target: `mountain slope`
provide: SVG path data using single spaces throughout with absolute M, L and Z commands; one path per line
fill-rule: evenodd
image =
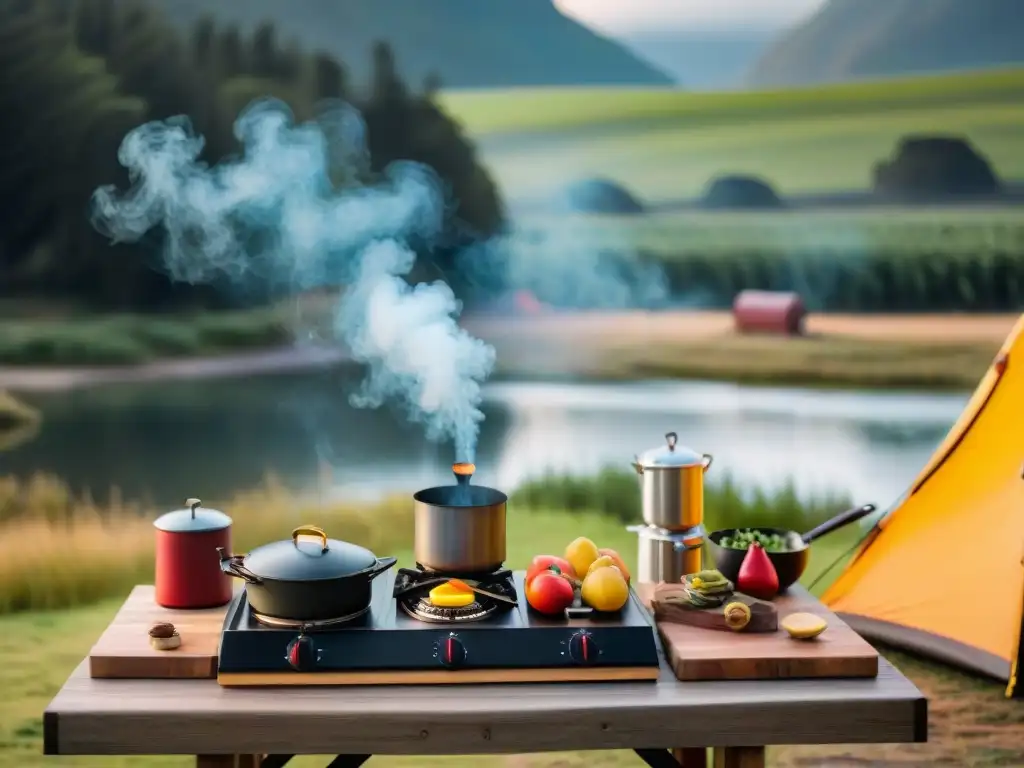
M 778 29 L 740 29 L 735 31 L 671 30 L 656 32 L 625 32 L 615 36 L 639 55 L 664 70 L 688 90 L 724 90 L 741 86 L 751 65 L 778 36 Z
M 748 84 L 755 86 L 795 85 L 934 71 L 969 69 L 1024 62 L 1024 0 L 832 0 L 816 14 L 778 39 L 754 65 L 748 75 Z
M 369 74 L 370 51 L 374 40 L 386 40 L 394 47 L 402 75 L 417 83 L 431 73 L 437 73 L 446 87 L 479 87 L 604 84 L 654 86 L 671 84 L 671 78 L 633 54 L 623 46 L 560 14 L 550 0 L 221 0 L 213 5 L 207 0 L 152 0 L 177 22 L 187 24 L 209 12 L 220 22 L 235 23 L 248 30 L 264 20 L 273 21 L 282 38 L 296 38 L 306 47 L 321 49 L 338 57 L 348 66 L 355 81 L 364 83 Z

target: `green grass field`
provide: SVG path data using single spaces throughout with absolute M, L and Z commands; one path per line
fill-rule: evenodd
M 715 174 L 738 172 L 767 177 L 782 195 L 868 188 L 872 164 L 890 154 L 900 136 L 920 131 L 965 134 L 990 160 L 1004 178 L 1024 179 L 1024 70 L 1017 69 L 778 91 L 688 94 L 684 91 L 611 89 L 527 89 L 450 92 L 443 96 L 444 105 L 479 143 L 485 160 L 510 199 L 532 199 L 552 193 L 575 178 L 597 175 L 615 178 L 649 201 L 695 197 Z

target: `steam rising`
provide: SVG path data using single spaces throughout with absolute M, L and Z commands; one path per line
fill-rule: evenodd
M 289 109 L 277 100 L 261 100 L 238 117 L 234 131 L 243 149 L 240 157 L 211 167 L 199 159 L 205 143 L 185 117 L 143 125 L 126 135 L 118 155 L 132 182 L 126 192 L 110 187 L 98 188 L 93 197 L 93 225 L 115 242 L 136 242 L 152 230 L 163 230 L 165 268 L 173 279 L 194 283 L 215 283 L 268 292 L 347 286 L 334 312 L 332 332 L 368 370 L 360 388 L 349 400 L 355 407 L 376 408 L 388 400 L 402 404 L 411 420 L 423 424 L 430 440 L 453 440 L 457 461 L 474 462 L 481 413 L 482 385 L 494 367 L 495 350 L 458 326 L 461 305 L 445 283 L 411 285 L 405 279 L 417 260 L 410 241 L 429 248 L 443 234 L 446 204 L 439 179 L 430 168 L 414 163 L 393 163 L 375 184 L 364 184 L 368 164 L 364 124 L 358 112 L 345 105 L 333 105 L 311 123 L 296 125 Z M 585 226 L 560 232 L 517 232 L 465 249 L 458 265 L 469 281 L 505 290 L 526 288 L 554 306 L 592 309 L 658 305 L 668 297 L 663 273 L 639 261 L 629 248 L 610 243 L 607 231 L 595 236 Z
M 428 243 L 442 233 L 446 205 L 438 178 L 429 168 L 413 163 L 395 163 L 387 169 L 381 182 L 372 186 L 354 185 L 366 165 L 365 130 L 359 114 L 345 106 L 334 107 L 315 122 L 296 126 L 286 105 L 270 99 L 252 104 L 237 120 L 235 132 L 244 150 L 240 158 L 211 167 L 198 160 L 204 144 L 185 118 L 146 124 L 126 135 L 118 159 L 129 171 L 131 186 L 124 194 L 109 186 L 96 190 L 92 217 L 96 227 L 116 242 L 135 242 L 157 227 L 165 231 L 165 264 L 172 278 L 194 283 L 228 280 L 239 286 L 286 286 L 297 289 L 348 284 L 334 315 L 334 331 L 368 372 L 359 391 L 350 399 L 356 407 L 377 407 L 389 399 L 405 405 L 410 418 L 424 424 L 430 439 L 453 439 L 458 460 L 473 461 L 481 413 L 481 385 L 494 366 L 494 350 L 456 324 L 461 308 L 450 288 L 442 283 L 411 285 L 403 279 L 412 269 L 416 256 L 407 244 L 411 238 Z

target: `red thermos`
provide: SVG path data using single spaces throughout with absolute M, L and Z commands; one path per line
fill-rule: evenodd
M 232 596 L 232 579 L 222 572 L 217 547 L 223 547 L 226 551 L 231 552 L 231 518 L 217 510 L 201 508 L 200 499 L 187 499 L 187 508 L 165 513 L 155 521 L 156 537 L 155 597 L 158 604 L 165 607 L 179 609 L 197 609 L 221 606 L 229 602 Z

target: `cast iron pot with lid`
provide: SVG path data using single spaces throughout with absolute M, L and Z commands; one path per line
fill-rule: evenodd
M 677 443 L 678 437 L 674 431 L 665 435 L 666 444 L 650 450 L 637 457 L 632 465 L 638 474 L 642 493 L 642 508 L 644 522 L 651 526 L 670 531 L 688 530 L 703 523 L 704 474 L 711 465 L 712 455 L 700 454 Z
M 852 523 L 874 512 L 876 508 L 874 504 L 867 504 L 844 511 L 803 535 L 791 530 L 754 526 L 750 527 L 767 535 L 778 535 L 785 541 L 786 551 L 776 552 L 766 552 L 776 571 L 779 583 L 779 592 L 783 591 L 798 581 L 803 574 L 809 562 L 809 546 L 812 541 Z M 720 546 L 723 539 L 735 536 L 740 529 L 733 528 L 714 531 L 708 535 L 707 545 L 717 569 L 727 578 L 735 583 L 747 550 Z
M 222 572 L 245 581 L 248 602 L 254 612 L 265 617 L 297 621 L 322 621 L 359 615 L 369 607 L 372 595 L 372 581 L 395 565 L 397 557 L 378 558 L 369 550 L 354 544 L 328 538 L 327 534 L 317 526 L 307 525 L 293 529 L 291 539 L 260 546 L 245 555 L 232 555 L 222 548 L 218 550 Z

